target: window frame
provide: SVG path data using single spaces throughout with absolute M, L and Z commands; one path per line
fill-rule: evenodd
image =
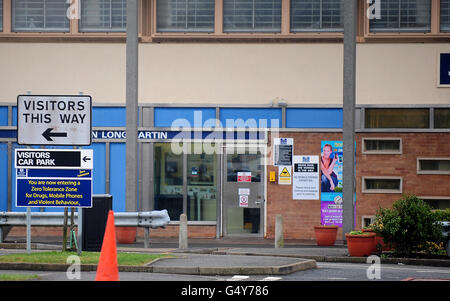
M 370 221 L 369 225 L 373 223 L 375 220 L 375 215 L 365 215 L 361 216 L 361 229 L 363 229 L 368 226 L 365 225 L 365 220 L 370 220 Z
M 417 170 L 416 168 L 417 174 L 427 175 L 446 175 L 450 174 L 450 170 L 446 171 L 434 170 L 424 170 L 420 168 L 420 161 L 439 161 L 443 160 L 448 161 L 450 162 L 450 157 L 417 157 Z
M 86 28 L 82 29 L 82 7 L 81 9 L 82 4 L 80 2 L 79 11 L 80 17 L 77 21 L 78 32 L 83 34 L 84 33 L 125 33 L 126 35 L 126 24 L 124 29 L 120 29 L 111 27 L 109 29 L 107 28 Z M 110 10 L 109 11 L 110 15 L 109 16 L 111 23 L 110 25 L 112 25 L 112 15 L 111 17 L 112 11 L 112 6 L 110 6 Z M 127 14 L 126 10 L 125 9 L 125 18 Z
M 48 16 L 46 8 L 46 0 L 41 0 L 44 1 L 43 16 L 43 23 L 44 23 L 43 27 L 38 28 L 34 29 L 30 28 L 14 28 L 14 24 L 15 20 L 17 17 L 15 14 L 16 10 L 14 5 L 13 4 L 14 0 L 10 0 L 10 8 L 9 12 L 11 16 L 10 18 L 11 22 L 10 28 L 11 32 L 16 33 L 66 33 L 70 32 L 70 20 L 67 21 L 67 29 L 66 27 L 62 28 L 47 28 L 45 23 Z M 64 6 L 68 3 L 64 2 Z M 70 4 L 67 6 L 70 7 Z M 67 13 L 67 9 L 66 12 L 64 13 Z
M 440 31 L 440 0 L 431 0 L 430 32 L 415 32 L 401 31 L 383 32 L 385 31 L 377 32 L 370 32 L 370 21 L 366 14 L 369 8 L 369 4 L 365 1 L 361 12 L 364 16 L 362 32 L 363 38 L 360 40 L 367 42 L 380 42 L 384 41 L 395 42 L 401 42 L 434 41 L 439 41 L 444 38 L 446 42 L 449 36 L 450 38 L 450 31 Z
M 399 155 L 403 153 L 402 145 L 403 143 L 402 138 L 398 137 L 363 137 L 362 140 L 362 154 L 371 155 L 377 154 L 386 155 Z M 397 150 L 378 150 L 380 151 L 374 150 L 367 150 L 365 146 L 366 146 L 365 141 L 367 141 L 368 140 L 398 140 L 399 142 L 399 149 Z
M 224 9 L 223 7 L 224 3 L 223 0 L 215 0 L 214 32 L 157 32 L 157 13 L 156 4 L 157 0 L 151 0 L 150 15 L 148 18 L 149 25 L 147 28 L 149 33 L 149 37 L 143 37 L 143 41 L 162 41 L 174 39 L 213 39 L 217 41 L 236 39 L 238 40 L 257 39 L 269 40 L 270 39 L 300 39 L 309 40 L 314 39 L 330 41 L 341 42 L 343 38 L 343 32 L 335 31 L 323 31 L 291 32 L 290 27 L 290 0 L 281 0 L 281 28 L 280 32 L 268 32 L 258 31 L 250 32 L 232 31 L 228 32 L 224 31 L 223 16 Z
M 403 193 L 403 177 L 393 176 L 362 176 L 362 193 L 369 194 L 399 194 Z M 399 180 L 399 189 L 367 189 L 366 184 L 366 180 Z
M 435 200 L 436 201 L 449 201 L 450 203 L 450 196 L 417 196 L 418 198 L 423 200 L 424 201 L 428 204 L 431 205 L 427 202 Z M 436 209 L 433 209 L 433 210 L 437 210 Z M 440 210 L 441 209 L 437 209 L 438 210 Z
M 139 0 L 139 34 L 140 42 L 162 42 L 174 40 L 223 42 L 230 41 L 238 41 L 257 40 L 261 42 L 271 42 L 286 41 L 342 43 L 343 39 L 343 32 L 322 31 L 302 32 L 290 32 L 290 0 L 282 0 L 281 27 L 281 33 L 265 33 L 261 32 L 249 33 L 223 33 L 223 0 L 215 0 L 214 33 L 197 33 L 193 32 L 185 33 L 156 33 L 156 0 Z M 82 41 L 124 42 L 126 38 L 126 32 L 105 31 L 93 32 L 81 32 L 79 28 L 79 19 L 70 20 L 70 32 L 12 32 L 12 5 L 11 0 L 3 0 L 3 31 L 0 31 L 0 40 L 12 42 L 19 41 L 56 41 L 77 40 Z M 431 32 L 425 33 L 396 32 L 390 33 L 384 32 L 370 33 L 369 26 L 369 20 L 366 13 L 369 5 L 366 1 L 358 1 L 357 43 L 384 42 L 400 43 L 409 42 L 448 42 L 450 31 L 440 32 L 440 0 L 431 0 Z

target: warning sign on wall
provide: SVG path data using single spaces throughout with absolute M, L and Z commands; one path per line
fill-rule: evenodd
M 285 185 L 291 185 L 292 179 L 292 166 L 279 166 L 278 169 L 278 184 Z

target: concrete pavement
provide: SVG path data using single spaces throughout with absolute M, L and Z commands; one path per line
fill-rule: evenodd
M 173 255 L 174 258 L 160 259 L 141 267 L 119 267 L 119 271 L 134 272 L 147 272 L 177 274 L 207 275 L 284 275 L 299 271 L 317 268 L 316 262 L 332 262 L 367 263 L 367 257 L 349 257 L 346 247 L 339 241 L 333 247 L 320 247 L 309 241 L 285 241 L 284 248 L 275 248 L 273 240 L 257 238 L 190 239 L 187 249 L 178 249 L 178 239 L 151 239 L 149 248 L 143 248 L 143 241 L 137 240 L 134 244 L 118 245 L 118 252 L 164 253 Z M 398 258 L 381 258 L 381 263 L 387 263 L 450 267 L 450 259 L 420 259 Z M 0 256 L 0 269 L 13 269 L 66 270 L 68 265 L 58 265 L 2 264 Z M 0 243 L 0 255 L 12 252 L 25 252 L 25 244 L 21 242 Z M 33 251 L 54 249 L 59 250 L 62 244 L 43 240 L 39 243 L 32 243 Z M 82 270 L 91 271 L 96 269 L 95 265 L 88 266 L 82 265 Z

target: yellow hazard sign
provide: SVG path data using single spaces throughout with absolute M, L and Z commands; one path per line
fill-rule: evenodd
M 280 174 L 280 177 L 290 177 L 290 174 L 286 167 L 285 166 Z
M 278 180 L 278 184 L 291 185 L 291 178 L 292 180 L 291 173 L 292 167 L 290 166 L 279 166 L 279 170 L 278 174 L 279 174 Z

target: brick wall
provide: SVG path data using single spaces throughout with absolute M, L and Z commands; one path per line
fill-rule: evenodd
M 302 239 L 311 240 L 315 239 L 314 228 L 315 225 L 320 225 L 321 221 L 321 213 L 320 200 L 292 200 L 292 185 L 279 185 L 277 176 L 277 181 L 273 183 L 267 182 L 267 238 L 274 238 L 275 226 L 275 219 L 277 214 L 281 214 L 283 218 L 283 231 L 284 239 Z M 320 156 L 321 144 L 321 140 L 342 140 L 342 133 L 302 133 L 299 132 L 295 133 L 279 133 L 279 137 L 294 138 L 294 155 L 315 155 Z M 278 171 L 278 167 L 273 165 L 273 155 L 269 155 L 267 172 L 274 171 L 277 175 Z M 340 240 L 343 231 L 339 229 L 337 236 Z M 268 145 L 270 154 L 272 145 Z M 268 139 L 272 144 L 272 137 Z
M 31 226 L 31 233 L 32 241 L 36 238 L 43 237 L 60 238 L 62 242 L 63 232 L 63 227 L 43 227 Z M 210 226 L 188 225 L 188 232 L 189 238 L 216 238 L 216 226 Z M 169 225 L 164 229 L 160 228 L 156 229 L 150 229 L 150 238 L 179 238 L 179 225 Z M 26 238 L 26 227 L 22 226 L 16 226 L 11 228 L 7 238 L 15 237 Z M 144 236 L 144 229 L 138 226 L 137 231 L 137 237 L 142 239 Z M 70 230 L 68 228 L 67 234 L 69 238 Z M 75 231 L 78 229 L 75 227 Z
M 380 206 L 385 207 L 391 207 L 394 202 L 402 197 L 401 193 L 392 194 L 386 193 L 362 193 L 362 176 L 388 176 L 403 177 L 403 193 L 421 196 L 450 196 L 450 175 L 431 175 L 417 174 L 417 157 L 450 157 L 450 134 L 446 133 L 357 133 L 356 138 L 356 219 L 355 229 L 361 228 L 362 216 L 372 216 Z M 275 230 L 275 216 L 280 213 L 283 217 L 284 239 L 315 239 L 314 230 L 314 225 L 320 225 L 321 212 L 319 200 L 292 200 L 292 185 L 281 185 L 267 182 L 267 238 L 273 238 Z M 321 141 L 326 140 L 342 140 L 342 133 L 299 133 L 280 133 L 279 136 L 294 138 L 294 155 L 320 155 Z M 363 155 L 361 145 L 363 137 L 393 137 L 402 139 L 402 155 Z M 278 172 L 278 167 L 273 166 L 272 155 L 269 155 L 269 161 L 268 172 L 273 171 Z M 342 228 L 337 235 L 338 240 L 342 238 Z M 271 153 L 271 144 L 268 151 Z
M 403 194 L 412 194 L 419 196 L 450 196 L 450 175 L 439 175 L 417 174 L 417 157 L 445 157 L 450 158 L 450 134 L 445 133 L 361 133 L 357 135 L 356 195 L 357 205 L 357 216 L 358 226 L 361 226 L 361 219 L 363 215 L 374 215 L 379 206 L 384 207 L 390 207 L 392 203 L 401 198 L 402 194 L 388 194 L 362 193 L 362 176 L 401 176 L 403 179 Z M 402 154 L 394 155 L 370 155 L 362 154 L 362 137 L 393 138 L 402 138 Z

